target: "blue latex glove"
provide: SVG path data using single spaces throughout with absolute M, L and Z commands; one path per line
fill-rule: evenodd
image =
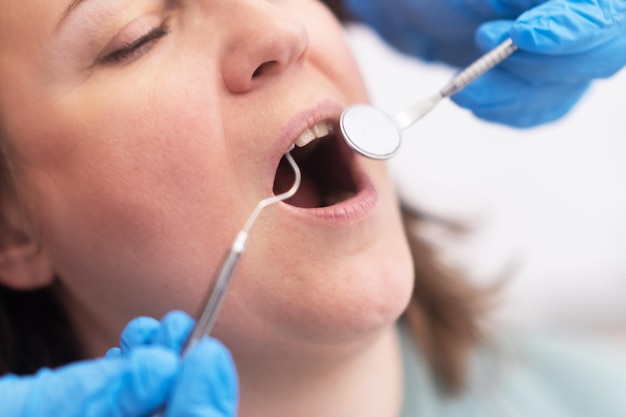
M 480 52 L 474 41 L 474 35 L 480 24 L 497 19 L 514 19 L 523 12 L 548 0 L 366 0 L 344 0 L 344 4 L 349 13 L 374 28 L 390 43 L 403 51 L 427 60 L 440 60 L 455 65 L 464 66 L 479 56 Z
M 207 338 L 200 341 L 183 360 L 178 359 L 178 351 L 172 349 L 173 343 L 181 343 L 190 326 L 190 318 L 184 323 L 178 318 L 183 327 L 175 328 L 176 322 L 170 319 L 161 326 L 158 321 L 153 333 L 171 337 L 161 346 L 154 344 L 150 346 L 136 345 L 110 351 L 106 358 L 73 364 L 54 370 L 45 369 L 30 377 L 6 376 L 0 379 L 0 416 L 5 417 L 145 417 L 168 401 L 167 417 L 231 417 L 236 415 L 237 405 L 237 379 L 230 355 L 221 344 Z M 159 343 L 163 340 L 155 340 L 150 342 Z
M 476 56 L 475 44 L 484 54 L 509 36 L 522 49 L 453 97 L 453 101 L 483 119 L 518 127 L 530 127 L 556 120 L 568 112 L 582 96 L 594 79 L 610 77 L 626 65 L 626 0 L 436 0 L 374 0 L 370 1 L 346 0 L 350 8 L 367 22 L 379 27 L 379 31 L 406 51 L 428 58 L 463 64 Z
M 77 363 L 53 371 L 45 369 L 30 377 L 6 376 L 0 379 L 0 408 L 2 417 L 94 417 L 117 416 L 145 416 L 165 400 L 174 383 L 179 365 L 177 357 L 173 352 L 162 348 L 154 347 L 138 349 L 125 358 L 96 360 Z
M 230 353 L 215 339 L 204 338 L 196 344 L 184 358 L 172 397 L 168 400 L 166 417 L 229 417 L 237 415 L 238 403 L 238 381 L 236 371 Z M 120 347 L 109 350 L 107 358 L 122 358 L 132 354 L 136 349 L 145 346 L 161 346 L 180 353 L 184 343 L 194 324 L 194 320 L 184 312 L 174 311 L 165 316 L 161 322 L 149 317 L 140 317 L 130 322 L 123 331 L 120 340 Z

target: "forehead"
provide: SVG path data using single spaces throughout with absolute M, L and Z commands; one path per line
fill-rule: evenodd
M 16 100 L 14 87 L 16 83 L 30 79 L 30 84 L 34 81 L 32 76 L 33 72 L 41 62 L 40 58 L 48 47 L 59 18 L 68 5 L 68 0 L 0 0 L 0 91 L 0 109 L 5 109 L 7 102 L 13 104 Z
M 43 34 L 51 34 L 54 30 L 58 20 L 67 6 L 70 0 L 0 0 L 0 44 L 9 41 L 27 42 L 32 38 L 40 37 Z

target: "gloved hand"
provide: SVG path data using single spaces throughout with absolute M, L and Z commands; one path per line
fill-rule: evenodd
M 205 338 L 196 344 L 184 358 L 181 371 L 172 396 L 168 403 L 166 417 L 176 417 L 180 415 L 192 417 L 225 417 L 236 416 L 238 405 L 238 380 L 232 359 L 226 349 L 214 339 Z M 149 317 L 140 317 L 131 321 L 123 331 L 120 340 L 120 347 L 111 349 L 107 354 L 108 358 L 126 357 L 142 346 L 161 346 L 180 353 L 184 343 L 194 324 L 193 319 L 183 312 L 175 311 L 166 315 L 161 322 Z
M 470 110 L 480 118 L 517 127 L 530 127 L 556 120 L 568 112 L 582 96 L 594 79 L 610 77 L 626 65 L 626 0 L 483 0 L 466 1 L 454 0 L 375 0 L 364 2 L 357 0 L 345 0 L 356 15 L 377 26 L 382 34 L 408 51 L 424 57 L 465 65 L 468 59 L 475 58 L 475 48 L 463 42 L 473 38 L 483 54 L 510 36 L 521 50 L 451 98 L 459 105 Z M 460 53 L 466 47 L 467 54 Z
M 54 370 L 45 369 L 32 376 L 27 377 L 7 376 L 0 378 L 1 417 L 94 417 L 117 416 L 144 416 L 165 401 L 174 384 L 179 368 L 178 358 L 172 351 L 157 347 L 137 348 L 125 358 L 92 360 L 74 364 Z
M 474 41 L 474 35 L 480 24 L 497 19 L 514 19 L 523 12 L 548 0 L 369 0 L 344 0 L 344 5 L 350 14 L 378 31 L 384 39 L 403 51 L 427 60 L 438 60 L 460 66 L 467 65 L 481 54 Z
M 0 379 L 1 417 L 146 417 L 168 401 L 166 417 L 231 417 L 236 415 L 237 405 L 237 378 L 230 355 L 219 342 L 206 338 L 197 343 L 185 358 L 180 361 L 175 344 L 180 346 L 192 324 L 192 320 L 179 313 L 168 315 L 162 323 L 141 318 L 132 322 L 125 331 L 126 339 L 122 349 L 112 349 L 104 359 L 85 361 L 54 370 L 43 370 L 31 377 L 6 376 Z M 150 322 L 153 339 L 141 339 L 143 346 L 138 342 L 136 330 L 146 329 L 136 323 Z

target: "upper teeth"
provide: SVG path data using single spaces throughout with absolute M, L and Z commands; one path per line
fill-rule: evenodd
M 320 138 L 327 136 L 333 130 L 333 126 L 328 122 L 320 122 L 312 127 L 307 129 L 295 140 L 295 145 L 302 148 L 314 140 Z

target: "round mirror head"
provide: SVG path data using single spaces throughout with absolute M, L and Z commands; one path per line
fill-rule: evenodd
M 396 154 L 400 146 L 401 140 L 401 134 L 399 129 L 393 119 L 385 113 L 371 106 L 359 104 L 351 106 L 345 109 L 340 120 L 340 127 L 344 138 L 350 147 L 358 153 L 369 158 L 382 160 L 390 158 Z

